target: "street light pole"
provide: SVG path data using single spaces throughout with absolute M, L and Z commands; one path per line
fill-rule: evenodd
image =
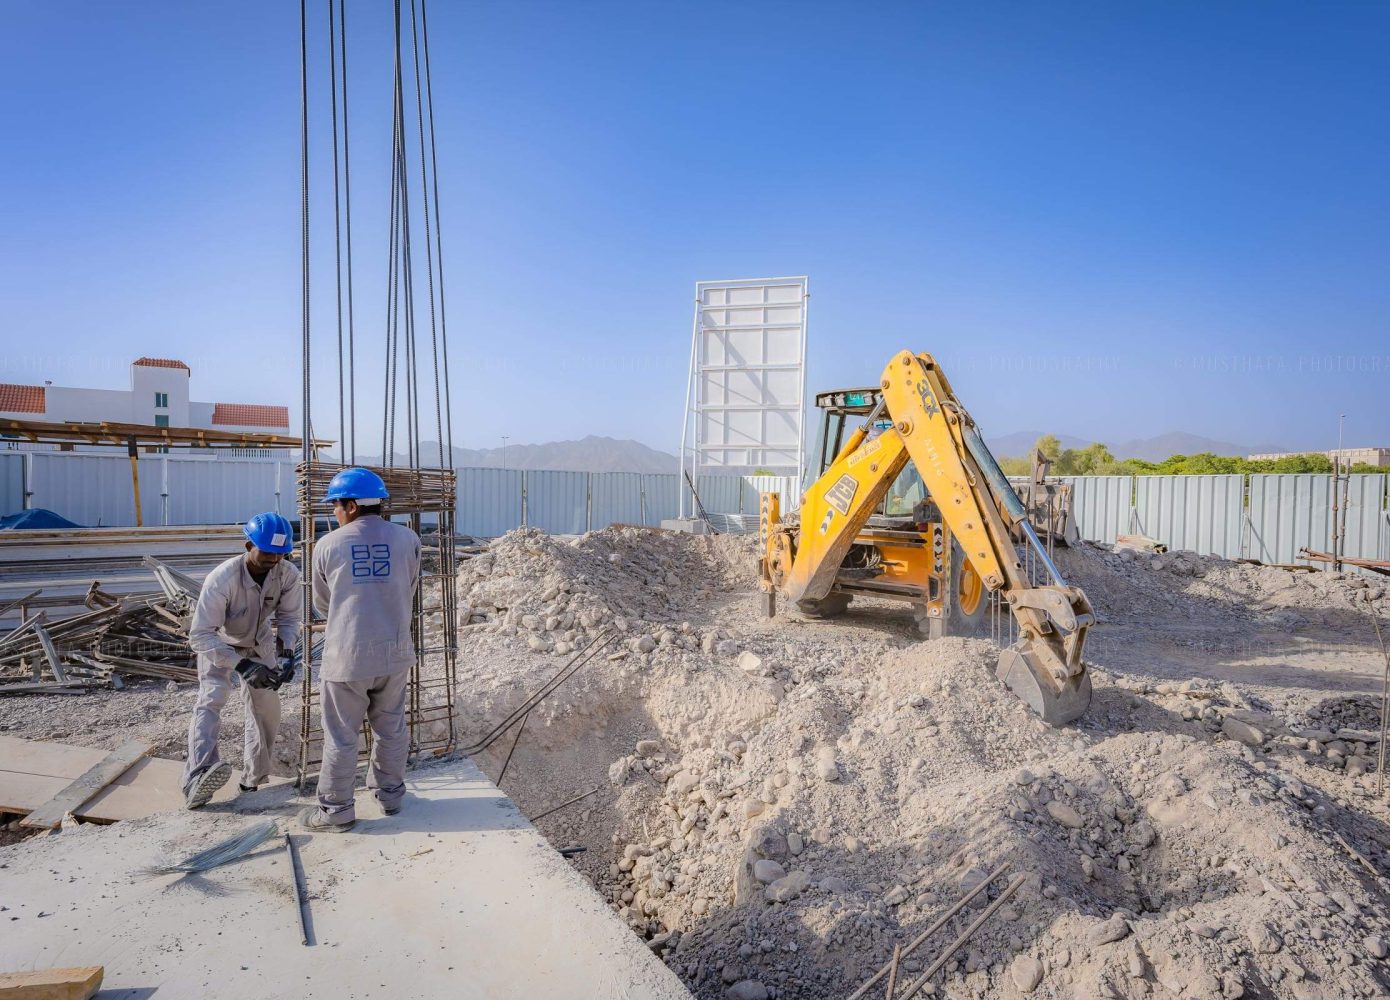
M 501 435 L 502 445 L 502 467 L 505 471 L 507 467 L 506 454 L 506 446 L 509 436 L 507 435 Z

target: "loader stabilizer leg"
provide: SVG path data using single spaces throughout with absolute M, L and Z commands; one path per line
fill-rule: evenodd
M 996 676 L 1021 700 L 1047 724 L 1056 727 L 1065 725 L 1080 717 L 1086 711 L 1091 699 L 1092 687 L 1088 672 L 1084 670 L 1059 682 L 1038 661 L 1038 657 L 1029 640 L 1022 639 L 1002 651 L 996 669 Z

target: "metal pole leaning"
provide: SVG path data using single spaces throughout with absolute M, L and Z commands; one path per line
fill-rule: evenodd
M 919 992 L 930 980 L 994 913 L 1021 887 L 1027 876 L 1019 873 L 1013 878 L 1005 889 L 947 948 L 929 968 L 902 995 L 901 1000 L 908 1000 Z
M 903 947 L 902 956 L 908 956 L 929 937 L 942 927 L 972 900 L 983 891 L 997 878 L 1004 874 L 1011 866 L 1011 862 L 1005 861 L 976 886 L 949 908 L 928 928 Z M 891 971 L 889 965 L 885 965 L 847 999 L 858 1000 Z

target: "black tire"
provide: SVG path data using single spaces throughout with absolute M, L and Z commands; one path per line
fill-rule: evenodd
M 977 637 L 987 635 L 989 598 L 981 579 L 968 562 L 959 544 L 953 541 L 953 546 L 951 591 L 953 598 L 947 620 L 947 635 Z
M 989 635 L 989 594 L 984 590 L 983 582 L 970 566 L 958 542 L 953 540 L 950 587 L 952 598 L 941 634 L 946 636 L 983 637 Z M 926 606 L 915 606 L 914 615 L 920 633 L 925 637 L 931 637 L 933 620 L 926 616 Z
M 831 593 L 825 597 L 817 600 L 808 599 L 797 602 L 798 611 L 807 617 L 820 619 L 836 617 L 844 613 L 852 601 L 852 595 L 841 593 Z

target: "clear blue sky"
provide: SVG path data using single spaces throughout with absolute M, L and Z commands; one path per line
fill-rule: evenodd
M 1038 428 L 1114 440 L 1180 429 L 1249 444 L 1328 447 L 1345 411 L 1348 444 L 1390 444 L 1390 6 L 1370 4 L 1219 3 L 1085 4 L 434 3 L 430 8 L 455 394 L 455 443 L 473 447 L 605 433 L 675 450 L 685 383 L 692 289 L 696 279 L 808 273 L 812 280 L 809 389 L 872 381 L 889 355 L 904 346 L 936 352 L 987 434 Z M 174 355 L 192 364 L 194 398 L 299 404 L 298 5 L 277 3 L 4 3 L 0 48 L 0 330 L 0 380 L 119 387 L 137 354 Z M 349 0 L 363 424 L 378 423 L 388 155 L 389 4 Z M 337 431 L 330 300 L 316 303 L 320 433 Z M 331 282 L 331 217 L 317 187 L 314 283 Z M 315 132 L 316 174 L 327 181 L 326 140 Z M 320 69 L 316 61 L 316 114 L 327 123 Z M 321 40 L 326 1 L 311 10 Z

